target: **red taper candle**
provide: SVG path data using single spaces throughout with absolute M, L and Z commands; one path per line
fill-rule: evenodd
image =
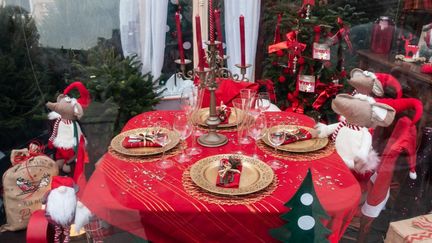
M 215 39 L 214 30 L 214 15 L 213 6 L 213 0 L 209 0 L 208 2 L 209 18 L 209 28 L 210 42 L 213 43 L 214 43 Z
M 241 66 L 245 66 L 246 65 L 245 56 L 245 33 L 244 20 L 244 16 L 242 15 L 241 14 L 239 18 L 240 32 L 240 41 L 241 59 Z
M 220 16 L 220 10 L 218 9 L 214 11 L 215 21 L 216 22 L 217 34 L 218 40 L 220 43 L 218 47 L 219 51 L 219 55 L 222 60 L 224 56 L 223 47 L 223 38 L 221 25 Z
M 184 53 L 183 44 L 182 35 L 181 26 L 180 13 L 178 12 L 176 12 L 175 16 L 177 32 L 178 47 L 180 59 L 182 64 L 183 64 L 185 63 L 184 58 L 185 60 Z
M 199 63 L 198 61 L 198 66 L 201 72 L 202 71 L 204 70 L 204 51 L 202 47 L 202 40 L 201 29 L 200 16 L 198 15 L 195 16 L 196 28 L 196 37 L 198 53 Z

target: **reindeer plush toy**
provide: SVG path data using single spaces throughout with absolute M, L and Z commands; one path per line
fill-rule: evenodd
M 88 91 L 81 82 L 74 82 L 67 87 L 64 91 L 64 93 L 59 95 L 56 103 L 48 102 L 46 105 L 51 111 L 47 117 L 51 120 L 55 120 L 54 123 L 53 130 L 48 142 L 48 147 L 57 149 L 56 150 L 55 158 L 60 169 L 62 169 L 64 173 L 70 174 L 72 172 L 71 165 L 74 165 L 73 179 L 77 182 L 84 169 L 84 163 L 88 161 L 85 146 L 86 140 L 77 121 L 79 119 L 83 116 L 83 108 L 86 108 L 90 102 L 90 95 Z M 80 98 L 76 99 L 72 98 L 67 95 L 71 90 L 76 88 L 80 94 Z

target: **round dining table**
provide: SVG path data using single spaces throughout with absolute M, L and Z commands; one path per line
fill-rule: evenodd
M 331 232 L 328 238 L 330 242 L 338 242 L 357 211 L 361 194 L 359 183 L 337 153 L 332 142 L 319 151 L 300 153 L 280 153 L 260 141 L 241 146 L 237 142 L 237 133 L 234 128 L 218 131 L 228 137 L 228 143 L 223 146 L 212 148 L 195 145 L 202 149 L 202 153 L 191 157 L 191 161 L 184 163 L 175 162 L 173 168 L 161 169 L 156 166 L 161 154 L 137 157 L 119 154 L 110 147 L 102 157 L 83 191 L 80 199 L 90 210 L 97 217 L 116 227 L 153 242 L 277 242 L 269 235 L 269 230 L 283 226 L 286 222 L 280 216 L 290 210 L 285 204 L 293 197 L 309 170 L 311 171 L 313 183 L 319 202 L 330 217 L 321 221 Z M 200 188 L 190 179 L 190 169 L 193 164 L 207 157 L 222 154 L 230 154 L 240 151 L 247 156 L 254 152 L 257 143 L 256 151 L 264 163 L 276 158 L 282 162 L 281 168 L 274 171 L 274 180 L 268 188 L 250 195 L 238 196 L 230 196 L 216 195 Z M 164 120 L 172 123 L 174 119 L 181 111 L 152 111 L 137 115 L 128 121 L 122 131 L 153 126 L 157 121 Z M 266 119 L 273 122 L 277 121 L 309 127 L 314 127 L 314 120 L 302 114 L 287 112 L 265 112 Z M 182 151 L 179 146 L 166 152 L 166 157 L 172 160 Z M 190 148 L 196 136 L 190 136 L 183 144 Z

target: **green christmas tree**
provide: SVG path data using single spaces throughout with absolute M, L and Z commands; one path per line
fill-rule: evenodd
M 330 219 L 321 205 L 316 194 L 313 184 L 311 173 L 309 169 L 308 172 L 300 187 L 293 197 L 284 205 L 292 210 L 284 214 L 280 217 L 288 222 L 280 228 L 272 229 L 269 232 L 272 237 L 283 242 L 318 242 L 316 243 L 328 242 L 327 238 L 331 231 L 322 225 L 321 219 Z
M 338 92 L 348 92 L 349 87 L 346 83 L 348 69 L 347 62 L 351 63 L 351 58 L 354 54 L 349 34 L 349 28 L 353 23 L 357 24 L 368 21 L 364 12 L 356 11 L 355 7 L 347 5 L 333 9 L 332 5 L 315 1 L 315 5 L 311 7 L 310 14 L 306 17 L 306 7 L 301 5 L 303 1 L 270 1 L 265 3 L 265 13 L 263 23 L 264 34 L 271 37 L 264 43 L 267 47 L 279 42 L 283 42 L 288 40 L 285 34 L 294 33 L 295 41 L 305 46 L 303 51 L 290 47 L 268 54 L 265 61 L 263 77 L 270 79 L 274 82 L 278 105 L 282 109 L 290 108 L 294 111 L 304 113 L 317 119 L 323 118 L 329 122 L 335 121 L 336 117 L 331 108 L 331 97 Z M 313 59 L 314 43 L 328 45 L 330 56 L 327 60 Z M 310 91 L 298 90 L 299 75 L 306 75 L 315 79 L 315 90 L 311 89 Z M 322 92 L 329 88 L 334 90 L 328 98 L 319 106 L 313 104 Z M 276 34 L 275 25 L 279 16 L 281 20 L 279 25 L 280 31 Z
M 141 62 L 134 56 L 123 58 L 110 41 L 100 38 L 97 46 L 89 50 L 86 61 L 76 60 L 73 64 L 72 77 L 71 81 L 81 80 L 89 90 L 94 101 L 107 102 L 115 102 L 119 107 L 119 111 L 114 130 L 118 132 L 130 118 L 143 112 L 153 110 L 153 106 L 159 102 L 159 94 L 154 91 L 157 81 L 153 80 L 153 76 L 149 73 L 145 74 L 141 74 Z

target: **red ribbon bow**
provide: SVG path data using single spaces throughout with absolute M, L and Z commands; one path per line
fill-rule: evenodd
M 345 25 L 343 21 L 339 16 L 337 19 L 337 23 L 339 27 L 339 29 L 337 33 L 331 37 L 331 45 L 333 45 L 337 43 L 343 39 L 346 43 L 351 53 L 353 50 L 352 44 L 349 37 L 349 30 L 348 26 Z
M 343 85 L 331 83 L 327 85 L 325 84 L 319 83 L 317 86 L 317 90 L 322 90 L 321 92 L 315 101 L 312 105 L 312 106 L 315 110 L 319 110 L 324 104 L 328 99 L 336 95 L 338 92 L 343 86 Z
M 264 79 L 266 80 L 259 80 L 255 81 L 259 84 L 260 87 L 264 87 L 265 91 L 269 93 L 269 96 L 270 100 L 276 100 L 276 96 L 274 90 L 274 85 L 273 81 L 269 79 Z

